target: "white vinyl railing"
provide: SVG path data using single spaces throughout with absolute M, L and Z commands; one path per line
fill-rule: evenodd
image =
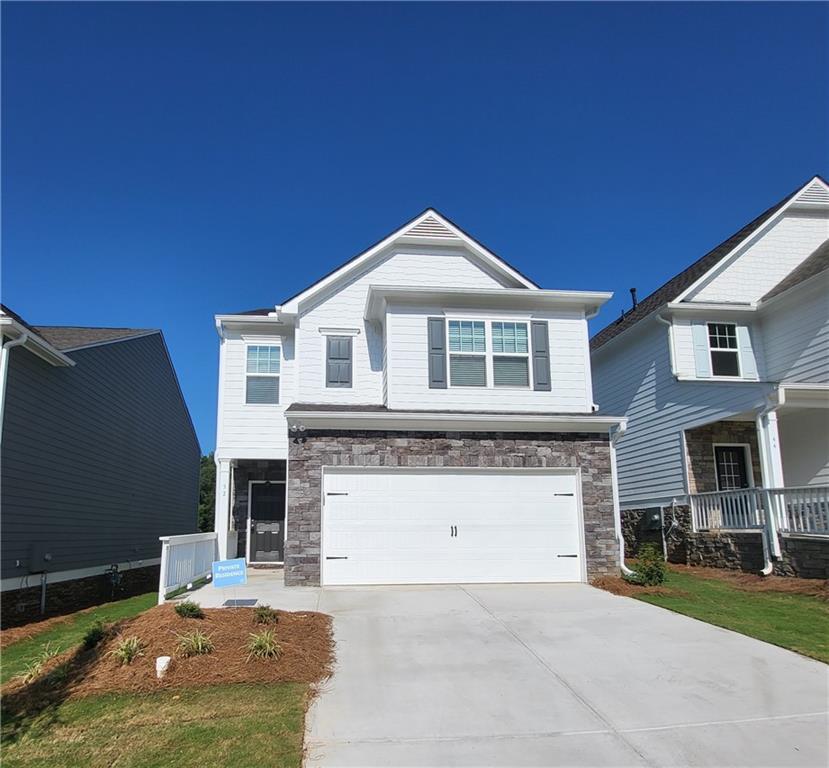
M 761 488 L 751 488 L 728 491 L 693 494 L 689 496 L 695 530 L 716 529 L 759 529 L 765 526 L 765 513 L 767 509 L 772 511 L 776 529 L 782 532 L 829 535 L 829 486 L 807 486 L 803 487 L 769 489 Z
M 217 533 L 205 533 L 160 537 L 162 545 L 158 600 L 159 605 L 164 603 L 167 594 L 211 573 L 212 562 L 217 559 Z
M 829 535 L 829 486 L 807 486 L 779 489 L 769 489 L 769 502 L 775 516 L 777 530 L 793 533 L 824 534 Z

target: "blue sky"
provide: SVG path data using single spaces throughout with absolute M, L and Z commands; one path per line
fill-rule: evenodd
M 32 323 L 159 327 L 163 328 L 204 450 L 214 447 L 218 344 L 212 314 L 276 304 L 429 206 L 436 207 L 546 288 L 613 289 L 618 295 L 594 323 L 594 330 L 618 315 L 634 285 L 642 297 L 810 177 L 829 172 L 829 6 L 822 4 L 296 4 L 4 3 L 2 7 L 2 299 Z

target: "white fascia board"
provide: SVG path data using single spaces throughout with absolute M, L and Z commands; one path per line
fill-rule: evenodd
M 703 316 L 727 314 L 750 314 L 757 311 L 759 305 L 755 302 L 745 303 L 701 302 L 669 302 L 666 306 L 667 312 L 672 315 L 695 316 Z
M 537 290 L 537 286 L 512 268 L 501 259 L 462 232 L 432 208 L 425 211 L 417 218 L 405 224 L 385 238 L 361 254 L 285 303 L 281 309 L 288 314 L 299 314 L 301 304 L 362 266 L 374 256 L 399 240 L 410 243 L 415 241 L 432 242 L 431 238 L 417 238 L 404 235 L 428 217 L 434 218 L 453 233 L 455 237 L 493 269 L 508 276 L 526 289 Z M 440 239 L 439 244 L 446 246 L 451 241 Z
M 773 399 L 784 408 L 818 408 L 822 409 L 829 408 L 829 384 L 815 383 L 781 383 L 774 394 Z
M 292 318 L 289 318 L 280 313 L 275 312 L 266 316 L 256 315 L 214 315 L 216 329 L 219 336 L 223 336 L 222 329 L 226 327 L 234 329 L 240 329 L 246 327 L 254 327 L 261 326 L 265 327 L 280 326 L 293 326 Z
M 796 205 L 796 201 L 805 189 L 817 181 L 823 183 L 818 176 L 814 176 L 792 195 L 786 203 L 767 220 L 739 243 L 728 253 L 676 297 L 673 302 L 680 302 L 694 292 L 714 275 L 724 269 L 749 241 L 753 240 L 764 232 L 774 223 L 781 218 L 788 209 Z
M 365 319 L 371 321 L 382 320 L 390 301 L 421 304 L 431 302 L 458 307 L 465 305 L 473 308 L 539 309 L 574 308 L 583 310 L 586 314 L 595 311 L 612 298 L 613 292 L 562 291 L 537 289 L 529 292 L 525 289 L 474 289 L 407 286 L 369 285 L 364 314 Z
M 13 339 L 26 335 L 27 339 L 23 346 L 30 352 L 38 356 L 54 366 L 74 366 L 76 362 L 50 344 L 35 332 L 27 328 L 8 316 L 2 316 L 0 320 L 0 327 L 3 335 L 7 335 Z
M 285 414 L 289 427 L 349 429 L 375 429 L 429 431 L 486 431 L 586 433 L 608 433 L 612 428 L 627 424 L 627 417 L 561 415 L 458 413 L 421 412 L 316 411 L 291 411 Z

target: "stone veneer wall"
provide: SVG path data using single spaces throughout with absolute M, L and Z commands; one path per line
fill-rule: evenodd
M 232 516 L 234 528 L 237 533 L 237 549 L 235 557 L 246 557 L 247 536 L 248 498 L 249 480 L 266 480 L 277 481 L 286 479 L 286 462 L 281 460 L 239 460 L 233 468 L 233 482 L 234 494 L 232 508 Z
M 750 448 L 752 471 L 755 485 L 760 486 L 763 480 L 760 467 L 756 425 L 752 422 L 720 421 L 697 428 L 686 430 L 685 433 L 690 493 L 700 493 L 717 491 L 716 471 L 713 444 L 725 443 L 748 444 Z
M 663 527 L 667 560 L 672 563 L 739 570 L 758 574 L 765 565 L 761 531 L 693 532 L 690 507 L 680 504 L 672 514 L 670 506 L 663 509 Z M 829 579 L 829 537 L 802 536 L 779 534 L 782 558 L 774 562 L 774 575 Z M 624 535 L 626 555 L 631 556 L 645 540 L 638 524 L 645 510 L 623 510 L 622 515 L 622 527 Z M 653 532 L 644 532 L 648 537 Z
M 39 574 L 29 576 L 29 583 L 34 585 L 22 589 L 3 591 L 0 602 L 3 629 L 50 617 L 61 615 L 106 602 L 148 592 L 158 592 L 160 565 L 153 565 L 121 571 L 119 584 L 114 588 L 111 578 L 106 574 L 59 582 L 47 583 L 46 594 L 46 612 L 43 616 L 40 612 L 41 587 Z
M 303 443 L 290 442 L 288 473 L 288 510 L 285 567 L 285 583 L 289 585 L 317 585 L 320 579 L 321 499 L 322 466 L 450 467 L 567 468 L 581 467 L 588 578 L 619 574 L 619 550 L 615 535 L 609 441 L 606 436 L 590 434 L 532 433 L 489 433 L 309 430 Z

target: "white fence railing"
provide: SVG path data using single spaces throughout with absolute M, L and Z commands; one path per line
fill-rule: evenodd
M 771 510 L 777 530 L 788 533 L 829 534 L 829 486 L 807 486 L 803 487 L 768 489 L 760 488 L 750 488 L 728 491 L 693 494 L 689 496 L 695 530 L 714 529 L 758 529 L 764 527 L 766 510 Z
M 217 533 L 205 533 L 160 537 L 162 545 L 158 601 L 159 605 L 164 602 L 166 595 L 210 573 L 213 561 L 217 559 Z

